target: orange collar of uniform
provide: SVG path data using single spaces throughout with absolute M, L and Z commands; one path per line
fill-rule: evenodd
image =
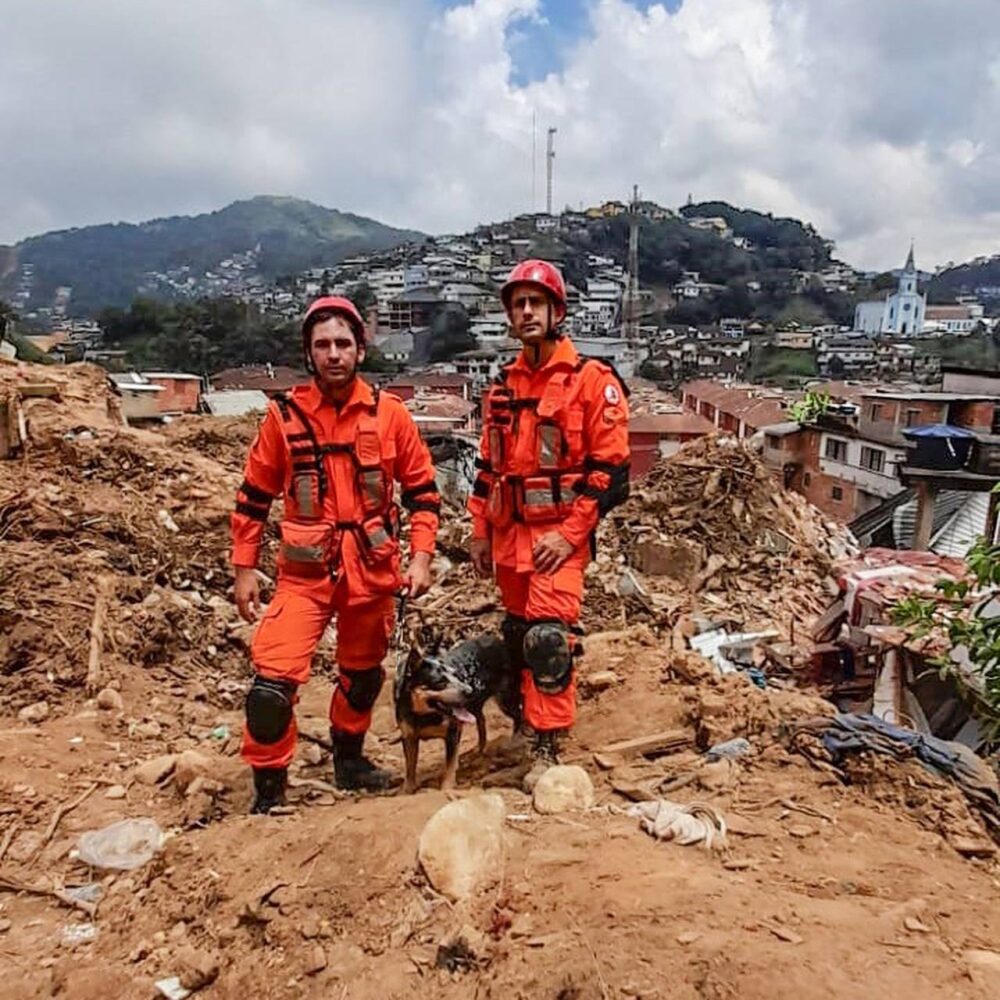
M 564 336 L 557 341 L 555 349 L 551 356 L 539 368 L 532 368 L 526 360 L 523 350 L 518 355 L 514 362 L 512 369 L 526 372 L 532 374 L 551 368 L 562 366 L 575 368 L 579 361 L 579 355 L 570 337 Z
M 305 386 L 297 387 L 294 394 L 295 401 L 309 413 L 315 414 L 324 406 L 333 406 L 323 395 L 314 381 Z M 355 376 L 351 393 L 339 409 L 342 413 L 356 406 L 371 407 L 374 403 L 374 396 L 370 385 L 359 376 Z

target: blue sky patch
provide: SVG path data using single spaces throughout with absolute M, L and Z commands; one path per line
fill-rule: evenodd
M 510 24 L 507 34 L 507 43 L 512 59 L 512 82 L 519 87 L 544 79 L 548 74 L 561 72 L 573 47 L 588 34 L 590 25 L 588 11 L 590 0 L 542 0 L 541 9 L 544 24 L 529 18 L 522 18 Z M 634 6 L 644 11 L 659 1 L 672 13 L 681 7 L 683 0 L 632 0 Z M 435 0 L 442 8 L 461 6 L 453 0 Z

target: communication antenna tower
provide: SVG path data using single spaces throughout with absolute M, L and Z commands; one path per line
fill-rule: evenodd
M 638 252 L 639 230 L 639 186 L 634 185 L 629 214 L 630 218 L 628 256 L 628 281 L 625 308 L 625 337 L 631 341 L 637 340 L 639 335 L 639 271 Z
M 547 214 L 551 216 L 552 212 L 553 172 L 555 155 L 554 142 L 554 137 L 557 131 L 556 127 L 549 127 L 547 134 L 547 150 L 546 154 L 547 176 L 546 207 Z

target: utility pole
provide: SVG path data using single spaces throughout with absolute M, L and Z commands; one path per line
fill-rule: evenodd
M 638 340 L 639 333 L 639 274 L 638 251 L 639 229 L 639 193 L 638 186 L 634 184 L 630 210 L 629 244 L 628 251 L 628 279 L 625 320 L 624 326 L 626 339 L 630 341 Z
M 557 129 L 553 127 L 549 127 L 547 135 L 547 151 L 546 155 L 547 169 L 547 182 L 546 211 L 548 215 L 552 216 L 553 169 L 555 156 L 554 143 L 554 139 Z

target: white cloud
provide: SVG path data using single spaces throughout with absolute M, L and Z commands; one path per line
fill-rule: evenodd
M 991 16 L 996 0 L 909 0 L 904 4 L 846 0 L 686 0 L 676 14 L 654 4 L 644 13 L 627 0 L 592 0 L 589 29 L 563 57 L 563 71 L 522 88 L 512 84 L 512 33 L 546 16 L 544 0 L 474 0 L 444 12 L 426 0 L 211 0 L 195 8 L 161 0 L 50 0 L 38 5 L 0 0 L 0 131 L 7 147 L 0 161 L 0 240 L 56 226 L 211 209 L 253 193 L 291 193 L 395 223 L 434 231 L 460 229 L 530 207 L 531 112 L 538 120 L 538 204 L 542 202 L 544 129 L 557 126 L 556 200 L 559 205 L 624 196 L 636 181 L 647 196 L 674 206 L 691 194 L 806 218 L 838 243 L 843 257 L 867 267 L 895 266 L 914 237 L 923 266 L 997 249 L 1000 152 L 1000 22 Z

